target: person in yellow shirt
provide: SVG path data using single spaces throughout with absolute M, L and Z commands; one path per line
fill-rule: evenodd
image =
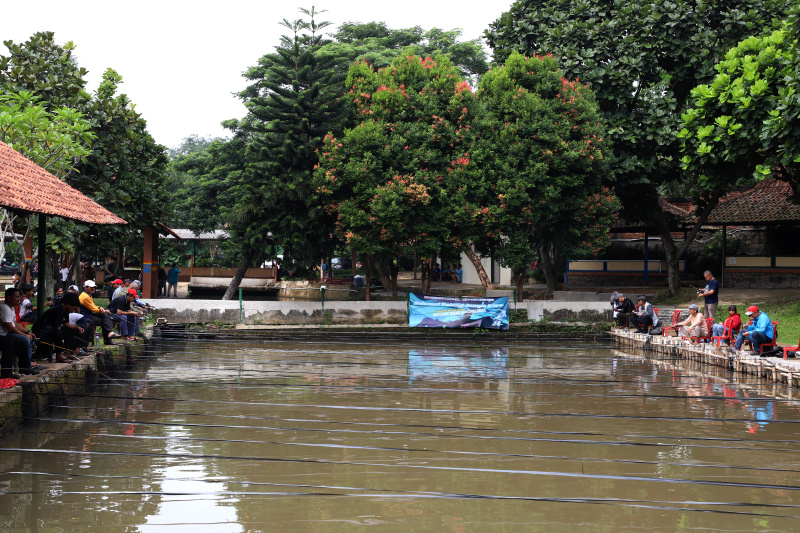
M 110 317 L 110 311 L 96 305 L 93 300 L 93 295 L 96 289 L 95 281 L 87 280 L 84 284 L 84 291 L 79 295 L 80 311 L 85 317 L 90 328 L 94 330 L 95 327 L 100 326 L 102 332 L 104 344 L 109 345 L 114 344 L 113 339 L 121 336 L 112 332 L 112 323 Z

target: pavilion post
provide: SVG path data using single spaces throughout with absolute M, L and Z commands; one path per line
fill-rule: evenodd
M 45 311 L 45 306 L 47 290 L 46 284 L 47 274 L 47 267 L 46 262 L 47 258 L 46 249 L 46 240 L 47 230 L 46 226 L 47 216 L 41 212 L 39 216 L 38 241 L 39 258 L 37 298 L 37 313 L 40 317 Z
M 32 263 L 33 243 L 32 236 L 28 234 L 28 236 L 23 243 L 24 263 L 24 266 L 26 266 L 24 279 L 21 281 L 27 282 L 31 282 L 31 273 L 33 265 Z
M 143 282 L 142 291 L 143 297 L 152 299 L 157 297 L 158 278 L 159 260 L 158 247 L 159 234 L 156 228 L 152 226 L 146 226 L 144 229 L 144 243 L 142 272 L 143 276 Z
M 724 287 L 725 277 L 726 252 L 726 245 L 727 229 L 726 225 L 722 225 L 722 250 L 721 257 L 722 255 L 721 274 L 721 281 L 720 283 L 722 287 Z

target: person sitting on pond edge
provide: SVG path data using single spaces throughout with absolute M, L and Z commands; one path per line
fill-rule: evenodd
M 678 335 L 682 337 L 687 337 L 690 344 L 698 344 L 700 338 L 708 337 L 708 329 L 706 320 L 703 314 L 699 312 L 699 307 L 695 304 L 688 305 L 689 313 L 689 317 L 682 322 L 675 325 L 680 326 Z
M 637 297 L 637 304 L 631 318 L 631 324 L 637 328 L 637 333 L 646 333 L 649 325 L 654 327 L 658 325 L 658 319 L 652 305 L 648 303 L 645 296 L 643 295 Z
M 84 291 L 79 294 L 80 310 L 86 319 L 90 329 L 92 329 L 97 326 L 101 327 L 103 340 L 105 345 L 114 345 L 113 338 L 118 338 L 121 336 L 112 332 L 112 323 L 110 319 L 110 313 L 108 310 L 98 306 L 94 302 L 92 296 L 96 289 L 95 281 L 87 280 L 84 284 Z
M 724 336 L 726 328 L 730 337 L 732 338 L 738 336 L 742 323 L 740 316 L 735 305 L 730 305 L 728 309 L 729 313 L 728 318 L 722 323 L 714 324 L 712 327 L 712 336 L 719 337 Z
M 632 301 L 621 293 L 614 291 L 611 302 L 613 319 L 614 318 L 616 327 L 627 327 L 630 320 L 631 313 L 634 311 L 634 305 Z
M 757 306 L 753 305 L 748 308 L 745 314 L 752 318 L 739 334 L 735 342 L 734 349 L 739 351 L 745 341 L 751 342 L 754 353 L 759 353 L 761 344 L 772 343 L 774 336 L 774 326 L 766 313 L 760 311 Z

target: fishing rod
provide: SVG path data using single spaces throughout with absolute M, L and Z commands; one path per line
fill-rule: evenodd
M 116 383 L 123 388 L 134 394 L 134 391 L 113 378 L 102 372 L 98 369 L 94 367 L 93 371 L 99 374 L 107 379 L 112 381 Z M 56 345 L 57 344 L 48 343 L 43 341 L 39 341 L 40 343 L 71 353 L 70 349 L 65 347 Z M 95 354 L 98 355 L 102 353 L 102 352 L 95 351 Z M 81 379 L 77 381 L 82 381 Z

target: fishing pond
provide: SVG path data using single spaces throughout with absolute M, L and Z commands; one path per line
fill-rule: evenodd
M 75 398 L 0 440 L 0 532 L 34 531 L 185 532 L 500 531 L 652 531 L 702 528 L 715 531 L 790 531 L 800 528 L 800 403 L 782 386 L 677 361 L 655 361 L 613 350 L 607 340 L 550 339 L 539 342 L 481 341 L 480 336 L 412 340 L 318 335 L 312 338 L 165 340 L 101 373 L 86 397 Z

